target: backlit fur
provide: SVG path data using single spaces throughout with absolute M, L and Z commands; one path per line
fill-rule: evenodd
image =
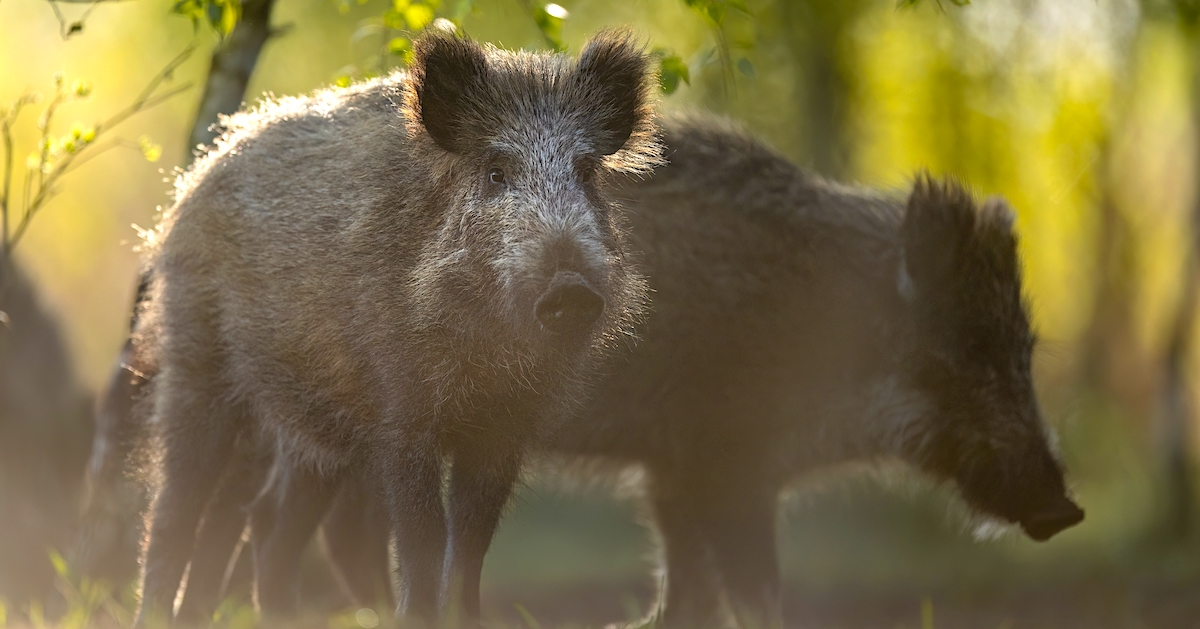
M 148 245 L 152 281 L 136 332 L 139 360 L 154 376 L 154 410 L 161 432 L 163 486 L 155 505 L 146 562 L 146 600 L 165 606 L 182 569 L 178 556 L 199 513 L 176 493 L 187 490 L 200 504 L 221 473 L 219 461 L 238 439 L 274 444 L 278 483 L 311 471 L 335 479 L 346 470 L 370 469 L 393 502 L 412 492 L 413 461 L 497 459 L 509 467 L 551 426 L 579 409 L 600 356 L 630 332 L 643 309 L 645 283 L 627 251 L 624 217 L 609 192 L 614 174 L 644 174 L 661 159 L 650 116 L 648 58 L 629 34 L 608 31 L 586 45 L 577 62 L 560 55 L 503 51 L 437 32 L 416 41 L 413 70 L 355 86 L 274 100 L 228 118 L 215 147 L 177 180 L 175 199 Z M 558 271 L 577 272 L 605 302 L 601 318 L 582 338 L 564 339 L 541 330 L 533 306 Z M 508 491 L 500 482 L 480 522 L 502 507 Z M 404 505 L 394 503 L 389 512 L 405 518 Z M 437 608 L 423 598 L 418 614 Z M 407 573 L 408 581 L 441 578 Z M 451 521 L 460 507 L 450 495 Z

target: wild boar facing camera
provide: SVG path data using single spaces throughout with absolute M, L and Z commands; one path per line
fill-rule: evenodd
M 294 530 L 256 540 L 256 563 L 268 570 L 287 571 L 346 475 L 365 475 L 381 492 L 398 552 L 400 612 L 433 623 L 442 611 L 471 623 L 478 618 L 481 563 L 529 447 L 552 425 L 582 406 L 601 355 L 630 330 L 643 309 L 645 283 L 628 258 L 623 216 L 609 192 L 616 174 L 646 172 L 660 160 L 648 102 L 648 57 L 627 33 L 607 32 L 592 39 L 575 62 L 561 55 L 505 52 L 446 34 L 427 34 L 415 44 L 412 70 L 355 86 L 273 101 L 230 118 L 215 148 L 178 179 L 175 202 L 150 242 L 151 284 L 136 333 L 141 363 L 155 373 L 152 393 L 159 452 L 159 490 L 151 508 L 139 621 L 170 615 L 202 511 L 240 443 L 259 442 L 275 450 L 270 495 L 253 506 L 255 520 L 285 519 Z M 262 609 L 288 609 L 294 593 L 285 589 L 258 591 Z M 451 466 L 446 504 L 442 498 L 442 465 Z M 260 582 L 289 583 L 261 573 Z

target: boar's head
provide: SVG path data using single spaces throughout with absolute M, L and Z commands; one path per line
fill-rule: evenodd
M 1022 290 L 1013 212 L 1001 199 L 992 199 L 979 208 L 969 193 L 954 182 L 941 183 L 922 176 L 913 187 L 902 228 L 903 256 L 899 290 L 910 300 L 917 340 L 910 372 L 932 410 L 916 447 L 919 464 L 936 476 L 953 481 L 968 504 L 984 514 L 1018 524 L 1033 539 L 1042 541 L 1083 520 L 1083 512 L 1067 494 L 1063 470 L 1051 447 L 1051 433 L 1042 418 L 1031 377 L 1031 358 L 1035 343 Z
M 629 264 L 621 214 L 607 193 L 607 180 L 616 172 L 646 173 L 661 160 L 649 106 L 649 57 L 627 32 L 604 32 L 586 44 L 576 62 L 564 56 L 500 51 L 447 34 L 431 34 L 416 42 L 406 106 L 412 135 L 432 140 L 429 151 L 444 216 L 437 242 L 430 250 L 421 270 L 423 284 L 440 287 L 439 304 L 458 303 L 459 328 L 558 347 L 586 345 L 610 334 L 640 308 L 645 284 Z M 443 307 L 443 321 L 455 319 L 454 307 Z

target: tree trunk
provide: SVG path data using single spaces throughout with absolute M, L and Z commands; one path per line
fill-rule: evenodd
M 1191 417 L 1191 391 L 1188 383 L 1187 362 L 1191 354 L 1193 327 L 1196 311 L 1197 288 L 1200 283 L 1200 266 L 1197 259 L 1195 236 L 1197 217 L 1193 214 L 1193 240 L 1185 268 L 1181 298 L 1172 326 L 1165 358 L 1163 396 L 1161 409 L 1162 425 L 1162 440 L 1167 508 L 1165 524 L 1168 533 L 1174 540 L 1181 541 L 1189 535 L 1194 513 L 1194 497 L 1191 479 L 1191 463 L 1188 449 Z
M 220 115 L 228 115 L 237 111 L 243 102 L 247 86 L 264 44 L 271 35 L 270 16 L 276 0 L 245 0 L 242 5 L 242 16 L 228 38 L 218 46 L 213 55 L 209 74 L 189 139 L 189 152 L 184 161 L 185 168 L 193 160 L 197 147 L 210 144 L 218 135 L 216 128 Z
M 1172 325 L 1165 358 L 1163 396 L 1161 409 L 1162 447 L 1167 505 L 1166 519 L 1167 533 L 1178 542 L 1190 536 L 1195 512 L 1195 498 L 1192 481 L 1192 464 L 1190 456 L 1191 393 L 1187 363 L 1191 356 L 1197 296 L 1200 291 L 1200 191 L 1198 189 L 1189 221 L 1189 241 L 1182 283 L 1180 302 Z M 1193 68 L 1192 98 L 1192 117 L 1196 144 L 1200 147 L 1200 63 Z M 1193 48 L 1200 48 L 1200 40 L 1195 35 L 1191 38 Z M 1200 167 L 1195 181 L 1200 188 Z
M 848 170 L 847 145 L 848 110 L 851 86 L 838 57 L 843 37 L 861 11 L 861 3 L 849 0 L 837 3 L 786 0 L 779 5 L 792 52 L 793 64 L 802 79 L 800 83 L 804 92 L 800 97 L 803 106 L 806 136 L 802 142 L 812 166 L 819 173 L 837 179 L 844 178 Z
M 1095 285 L 1091 319 L 1082 338 L 1080 383 L 1082 390 L 1112 392 L 1125 407 L 1133 409 L 1142 382 L 1132 381 L 1127 375 L 1146 368 L 1134 332 L 1134 318 L 1132 308 L 1136 287 L 1136 244 L 1130 221 L 1117 206 L 1110 177 L 1112 134 L 1102 142 L 1096 178 L 1099 188 L 1097 203 L 1099 215 L 1094 281 Z

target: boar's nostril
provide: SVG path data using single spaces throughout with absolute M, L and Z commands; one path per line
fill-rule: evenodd
M 549 332 L 564 335 L 576 335 L 588 331 L 600 316 L 606 306 L 602 296 L 592 289 L 580 274 L 569 272 L 560 272 L 555 277 L 550 286 L 535 303 L 535 314 L 542 327 Z
M 1084 511 L 1069 499 L 1063 498 L 1053 508 L 1037 512 L 1020 521 L 1021 528 L 1035 541 L 1046 541 L 1058 533 L 1081 522 L 1084 518 Z

